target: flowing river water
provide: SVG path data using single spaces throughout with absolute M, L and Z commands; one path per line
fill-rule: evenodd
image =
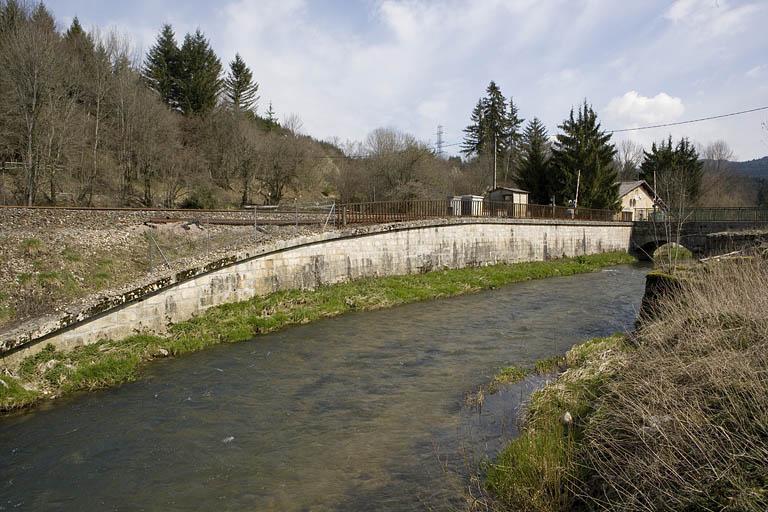
M 259 337 L 250 342 L 217 347 L 177 359 L 162 360 L 149 365 L 140 380 L 114 389 L 77 396 L 32 412 L 0 420 L 0 510 L 70 511 L 101 510 L 268 510 L 293 511 L 326 510 L 459 510 L 467 474 L 498 451 L 516 431 L 518 405 L 543 378 L 530 378 L 487 398 L 482 408 L 465 405 L 465 393 L 488 381 L 501 365 L 531 365 L 536 360 L 565 352 L 573 343 L 631 328 L 640 303 L 647 269 L 639 266 L 621 266 L 590 274 L 526 282 L 483 293 L 343 316 Z

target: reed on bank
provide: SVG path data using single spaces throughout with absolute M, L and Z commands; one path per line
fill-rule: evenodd
M 575 510 L 693 510 L 768 511 L 768 316 L 768 262 L 754 257 L 708 264 L 687 275 L 671 293 L 658 298 L 653 314 L 631 335 L 586 344 L 586 358 L 568 360 L 568 368 L 558 380 L 532 396 L 523 433 L 508 446 L 488 471 L 486 482 L 496 510 L 558 511 Z

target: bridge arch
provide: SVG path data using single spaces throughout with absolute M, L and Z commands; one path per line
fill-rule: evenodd
M 644 244 L 636 248 L 635 255 L 639 260 L 644 261 L 653 261 L 653 256 L 656 250 L 667 243 L 667 241 L 662 239 L 663 240 L 653 240 L 645 242 Z
M 692 255 L 694 252 L 683 244 L 675 241 L 669 242 L 664 239 L 646 241 L 643 245 L 635 247 L 634 254 L 640 261 L 653 261 L 656 251 L 660 248 L 668 244 L 677 246 L 691 252 Z

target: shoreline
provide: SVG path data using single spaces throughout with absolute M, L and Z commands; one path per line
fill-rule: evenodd
M 605 267 L 631 263 L 636 260 L 627 253 L 615 252 L 561 259 L 438 271 L 411 275 L 363 279 L 309 290 L 290 290 L 212 308 L 198 317 L 173 325 L 165 335 L 138 334 L 119 340 L 106 340 L 64 352 L 48 346 L 38 353 L 25 358 L 13 374 L 0 376 L 0 415 L 7 415 L 73 393 L 111 387 L 139 378 L 142 367 L 153 359 L 181 355 L 218 344 L 246 341 L 291 325 L 305 324 L 323 318 L 335 317 L 352 311 L 369 311 L 410 303 L 475 293 L 522 281 L 580 274 L 596 271 Z
M 672 276 L 662 275 L 664 284 L 648 279 L 643 309 L 634 332 L 589 340 L 574 346 L 565 356 L 565 368 L 556 379 L 530 395 L 522 419 L 520 433 L 490 461 L 482 477 L 482 499 L 493 505 L 493 510 L 524 510 L 551 512 L 598 508 L 636 510 L 666 509 L 669 503 L 677 503 L 675 509 L 740 510 L 765 510 L 768 505 L 768 475 L 764 463 L 768 454 L 764 433 L 768 381 L 755 376 L 764 375 L 768 359 L 765 354 L 768 326 L 764 313 L 768 298 L 768 272 L 764 261 L 759 258 L 717 262 Z

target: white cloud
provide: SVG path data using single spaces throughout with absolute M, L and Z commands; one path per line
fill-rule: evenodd
M 163 21 L 171 21 L 179 37 L 198 26 L 207 34 L 225 66 L 239 52 L 252 69 L 260 88 L 262 114 L 271 99 L 279 116 L 297 111 L 303 120 L 305 132 L 319 138 L 361 139 L 378 126 L 396 126 L 426 141 L 434 140 L 437 124 L 444 125 L 446 144 L 460 141 L 472 108 L 490 80 L 495 80 L 507 96 L 513 96 L 524 118 L 540 117 L 553 135 L 571 107 L 585 99 L 600 107 L 605 128 L 621 128 L 660 123 L 739 110 L 764 103 L 766 95 L 764 48 L 768 48 L 768 0 L 697 0 L 625 2 L 605 0 L 365 0 L 351 9 L 345 3 L 314 0 L 229 0 L 216 3 L 197 0 L 186 10 L 172 8 L 182 0 L 168 0 L 166 13 L 157 14 L 156 2 L 144 0 L 148 8 L 142 13 L 110 3 L 99 22 L 102 26 L 123 19 L 139 43 L 148 48 Z M 758 116 L 624 134 L 639 141 L 660 139 L 671 133 L 707 140 L 724 137 L 742 157 L 756 157 L 766 153 Z M 644 97 L 637 91 L 654 92 Z
M 688 18 L 694 13 L 696 9 L 701 7 L 702 2 L 699 0 L 677 0 L 669 7 L 664 16 L 674 22 L 679 22 Z
M 604 110 L 605 116 L 614 121 L 626 123 L 631 126 L 636 126 L 642 124 L 652 124 L 670 122 L 679 119 L 686 110 L 681 99 L 662 92 L 653 97 L 642 96 L 636 91 L 632 90 L 619 97 L 612 98 Z
M 695 29 L 701 36 L 720 35 L 730 35 L 743 31 L 746 27 L 752 15 L 765 8 L 765 4 L 753 3 L 747 3 L 743 5 L 733 6 L 726 0 L 676 0 L 665 13 L 664 17 L 676 24 L 686 25 Z
M 755 78 L 759 77 L 764 74 L 768 66 L 764 65 L 759 65 L 752 68 L 745 73 L 745 76 L 749 78 Z

